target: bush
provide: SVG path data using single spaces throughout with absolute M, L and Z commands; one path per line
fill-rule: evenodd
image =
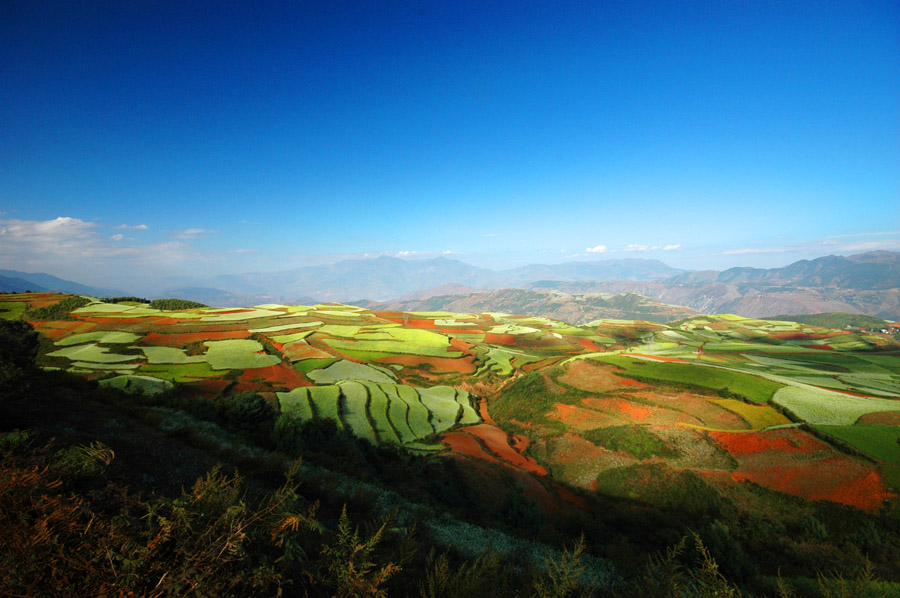
M 205 308 L 209 306 L 198 302 L 175 298 L 164 298 L 162 299 L 155 299 L 148 304 L 150 308 L 162 310 L 180 310 L 200 308 Z
M 216 401 L 216 413 L 230 423 L 242 427 L 251 427 L 273 416 L 274 410 L 264 398 L 255 392 L 245 391 L 219 397 Z
M 29 320 L 58 320 L 67 319 L 71 311 L 90 304 L 91 300 L 85 297 L 77 296 L 71 296 L 63 299 L 56 304 L 41 308 L 31 310 L 25 313 L 25 318 Z

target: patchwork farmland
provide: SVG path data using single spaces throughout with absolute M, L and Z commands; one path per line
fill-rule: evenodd
M 757 500 L 758 487 L 812 501 L 826 500 L 871 511 L 896 504 L 900 485 L 900 345 L 887 335 L 725 315 L 699 317 L 669 324 L 602 319 L 582 326 L 541 318 L 502 313 L 382 312 L 338 304 L 300 306 L 269 304 L 246 308 L 164 310 L 133 302 L 112 303 L 88 298 L 73 310 L 44 319 L 38 309 L 58 304 L 67 296 L 43 293 L 0 296 L 4 318 L 29 320 L 43 339 L 39 362 L 45 369 L 62 369 L 128 392 L 201 398 L 213 402 L 242 393 L 256 393 L 283 418 L 304 421 L 323 419 L 375 445 L 393 445 L 441 459 L 460 459 L 504 468 L 532 489 L 532 498 L 545 509 L 572 499 L 562 485 L 584 492 L 616 494 L 610 481 L 627 478 L 630 495 L 653 503 L 658 495 L 648 489 L 682 482 L 681 471 L 747 505 Z

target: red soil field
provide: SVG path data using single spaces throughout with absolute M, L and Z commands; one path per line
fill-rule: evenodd
M 592 352 L 597 352 L 601 351 L 600 347 L 596 343 L 596 342 L 591 339 L 583 338 L 579 338 L 579 344 L 585 348 Z
M 598 427 L 618 424 L 622 423 L 621 419 L 613 413 L 584 408 L 579 406 L 560 403 L 554 403 L 554 410 L 547 415 L 548 418 L 557 420 L 577 430 L 585 430 Z
M 487 405 L 487 401 L 482 398 L 479 402 L 478 408 L 479 414 L 484 422 L 494 425 L 496 423 L 491 416 L 488 411 Z
M 238 379 L 239 384 L 248 383 L 257 383 L 274 388 L 282 387 L 293 388 L 301 386 L 310 386 L 313 384 L 305 378 L 303 374 L 294 369 L 283 364 L 278 364 L 265 367 L 248 369 L 244 370 Z
M 799 496 L 808 500 L 827 500 L 871 511 L 879 509 L 885 500 L 895 495 L 887 491 L 879 473 L 870 465 L 840 455 L 812 461 L 797 461 L 790 463 L 742 468 L 731 476 L 736 481 L 750 481 L 783 492 Z
M 201 342 L 211 340 L 241 339 L 250 337 L 250 332 L 246 330 L 236 330 L 234 331 L 203 332 L 185 333 L 163 333 L 153 332 L 143 337 L 142 342 L 147 344 L 176 347 L 181 347 L 194 342 Z
M 615 375 L 615 372 L 621 370 L 612 366 L 585 360 L 579 360 L 571 363 L 567 368 L 566 373 L 559 377 L 560 381 L 579 389 L 591 392 L 605 392 L 619 389 L 639 387 L 646 387 L 646 384 L 633 380 Z
M 860 417 L 857 423 L 862 424 L 875 424 L 900 426 L 900 412 L 896 411 L 892 411 L 888 412 L 879 412 L 867 413 Z
M 399 364 L 412 367 L 418 367 L 424 364 L 430 364 L 438 372 L 452 372 L 464 374 L 472 373 L 477 369 L 471 357 L 467 356 L 462 358 L 445 358 L 414 355 L 398 355 L 381 358 L 375 361 L 381 363 L 392 364 Z
M 810 348 L 824 350 L 834 350 L 832 346 L 826 345 L 806 345 L 807 348 Z
M 76 320 L 70 321 L 48 321 L 35 327 L 36 331 L 50 338 L 55 341 L 67 336 L 88 332 L 92 330 L 96 327 L 96 323 L 90 322 L 84 322 Z
M 808 455 L 833 453 L 833 449 L 827 444 L 808 433 L 793 428 L 760 432 L 709 432 L 710 436 L 732 455 L 737 457 L 762 453 L 777 453 L 781 455 L 798 454 Z
M 515 335 L 509 334 L 503 334 L 485 333 L 485 338 L 484 342 L 491 344 L 510 345 L 516 345 L 516 339 Z
M 499 464 L 500 461 L 487 453 L 473 436 L 460 431 L 454 431 L 445 433 L 441 435 L 441 441 L 454 452 L 475 458 L 480 460 Z
M 459 351 L 466 353 L 470 352 L 474 345 L 473 345 L 455 337 L 451 337 L 449 340 L 451 347 Z
M 526 450 L 530 443 L 530 439 L 524 435 L 516 434 L 513 437 L 513 448 L 518 452 L 522 453 Z M 493 423 L 492 421 L 487 423 Z
M 57 293 L 40 293 L 27 296 L 28 309 L 36 309 L 50 306 L 57 303 L 66 297 L 66 295 Z M 8 296 L 15 300 L 25 299 L 25 295 L 17 294 L 20 296 Z
M 318 348 L 314 347 L 303 341 L 299 341 L 286 344 L 283 346 L 282 351 L 288 358 L 294 361 L 309 359 L 324 359 L 332 357 L 332 355 Z
M 780 340 L 810 340 L 831 338 L 851 333 L 847 331 L 837 331 L 826 333 L 814 334 L 816 333 L 807 333 L 796 331 L 798 332 L 773 332 L 768 335 L 772 338 Z
M 491 452 L 506 462 L 535 474 L 543 476 L 547 474 L 546 470 L 533 459 L 517 452 L 509 445 L 506 432 L 495 426 L 487 424 L 480 424 L 472 426 L 466 426 L 462 431 L 480 439 Z

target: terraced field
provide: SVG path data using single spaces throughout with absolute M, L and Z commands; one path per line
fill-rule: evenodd
M 599 320 L 580 327 L 547 319 L 499 313 L 381 312 L 334 304 L 295 306 L 270 304 L 247 308 L 160 310 L 141 304 L 90 303 L 54 320 L 32 319 L 30 310 L 53 305 L 66 296 L 50 294 L 0 296 L 0 318 L 29 320 L 44 339 L 38 363 L 48 368 L 63 368 L 128 392 L 193 396 L 213 401 L 239 391 L 257 392 L 269 400 L 282 418 L 325 418 L 375 444 L 392 444 L 505 468 L 544 505 L 566 494 L 555 481 L 599 493 L 627 470 L 641 473 L 629 481 L 629 489 L 672 482 L 671 472 L 656 480 L 657 463 L 694 473 L 725 489 L 743 488 L 746 482 L 813 500 L 830 500 L 874 511 L 900 491 L 900 344 L 887 335 L 729 316 L 706 316 L 666 325 L 652 322 Z

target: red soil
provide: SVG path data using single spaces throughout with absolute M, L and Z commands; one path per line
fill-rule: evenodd
M 891 411 L 889 412 L 875 412 L 865 414 L 858 419 L 858 424 L 875 424 L 900 426 L 900 412 L 896 411 Z
M 496 423 L 491 416 L 488 411 L 487 405 L 487 401 L 482 398 L 479 400 L 478 411 L 479 409 L 479 414 L 484 422 L 492 425 Z
M 295 388 L 301 386 L 311 386 L 312 384 L 301 373 L 294 369 L 283 364 L 277 364 L 275 365 L 244 370 L 238 379 L 238 383 L 256 383 L 276 388 L 281 387 Z
M 464 374 L 472 373 L 477 369 L 471 357 L 467 356 L 462 358 L 445 358 L 414 355 L 397 355 L 378 359 L 379 363 L 391 363 L 404 365 L 414 367 L 419 367 L 423 364 L 430 364 L 437 372 L 454 372 Z
M 96 327 L 96 323 L 75 320 L 73 321 L 47 321 L 35 327 L 36 331 L 46 336 L 55 341 L 70 335 L 89 332 Z
M 615 404 L 618 410 L 629 417 L 634 421 L 640 422 L 643 421 L 652 415 L 653 411 L 652 409 L 646 406 L 619 399 Z
M 294 361 L 309 359 L 326 359 L 334 356 L 318 348 L 314 347 L 303 341 L 298 341 L 284 345 L 282 351 L 288 358 Z
M 530 443 L 530 439 L 523 435 L 515 434 L 517 435 L 513 435 L 513 448 L 518 452 L 522 453 L 526 450 Z
M 484 342 L 491 344 L 510 345 L 516 345 L 516 336 L 511 334 L 503 334 L 485 333 L 485 338 Z
M 441 441 L 454 452 L 469 456 L 477 459 L 493 463 L 500 463 L 500 461 L 487 453 L 473 436 L 460 431 L 455 431 L 442 434 Z
M 772 338 L 782 340 L 810 340 L 831 338 L 851 333 L 847 331 L 835 331 L 827 333 L 821 333 L 819 334 L 796 331 L 794 332 L 774 332 L 767 335 Z
M 163 333 L 153 332 L 143 337 L 142 342 L 148 344 L 175 347 L 182 347 L 190 343 L 214 340 L 239 339 L 248 338 L 252 335 L 246 330 L 235 330 L 233 331 L 215 331 L 187 333 Z
M 487 424 L 480 424 L 472 426 L 466 426 L 462 431 L 480 439 L 489 450 L 503 460 L 517 467 L 542 476 L 547 474 L 546 470 L 533 459 L 517 452 L 509 445 L 506 432 L 495 426 Z
M 39 293 L 26 295 L 24 294 L 19 294 L 19 296 L 7 296 L 14 300 L 26 300 L 29 309 L 36 309 L 50 306 L 57 303 L 66 297 L 66 295 L 57 293 Z
M 805 345 L 809 348 L 824 350 L 834 350 L 834 348 L 828 345 Z
M 585 348 L 592 352 L 598 352 L 602 349 L 591 339 L 584 338 L 580 338 L 578 343 Z
M 455 337 L 451 337 L 449 340 L 451 347 L 459 351 L 466 353 L 470 352 L 474 345 L 473 345 Z
M 646 387 L 643 383 L 616 375 L 615 371 L 621 371 L 613 366 L 585 360 L 580 360 L 570 363 L 564 375 L 560 376 L 559 380 L 564 383 L 589 392 L 603 392 L 632 387 Z
M 182 382 L 180 386 L 185 394 L 192 395 L 200 395 L 208 399 L 213 399 L 223 392 L 232 382 L 219 378 L 207 378 L 201 380 Z
M 577 430 L 584 430 L 593 428 L 621 423 L 619 418 L 609 413 L 586 408 L 574 405 L 570 405 L 562 403 L 554 403 L 555 410 L 547 415 L 551 419 L 555 419 Z
M 801 454 L 824 454 L 834 452 L 830 446 L 813 436 L 800 430 L 794 429 L 783 429 L 764 432 L 709 432 L 710 437 L 717 441 L 725 450 L 736 457 L 763 453 L 776 453 L 780 455 Z

